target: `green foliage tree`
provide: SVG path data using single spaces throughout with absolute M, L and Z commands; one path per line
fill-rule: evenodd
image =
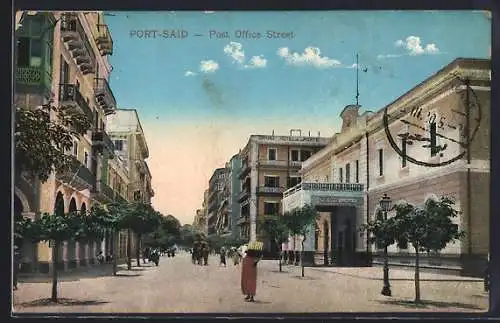
M 131 255 L 132 247 L 131 249 L 132 228 L 134 220 L 134 211 L 131 203 L 125 202 L 115 202 L 107 205 L 108 212 L 107 221 L 108 227 L 112 228 L 113 231 L 117 236 L 119 231 L 123 230 L 127 230 L 127 269 L 131 270 L 132 267 L 131 262 Z
M 31 178 L 36 178 L 44 182 L 48 179 L 50 175 L 54 170 L 60 172 L 68 170 L 72 163 L 73 157 L 64 153 L 72 147 L 74 138 L 84 134 L 91 128 L 91 121 L 82 113 L 76 110 L 63 106 L 56 107 L 51 104 L 47 104 L 31 109 L 24 107 L 16 107 L 15 116 L 15 129 L 14 136 L 15 148 L 16 170 L 19 173 L 24 172 Z
M 282 243 L 287 242 L 289 234 L 289 230 L 285 221 L 285 217 L 278 215 L 268 215 L 261 218 L 261 228 L 272 241 L 274 241 L 279 248 L 280 254 L 281 256 L 282 247 Z M 279 271 L 282 272 L 282 260 L 280 255 L 279 260 Z
M 422 207 L 417 207 L 408 203 L 402 203 L 395 205 L 396 215 L 394 218 L 395 226 L 395 237 L 399 245 L 403 247 L 408 244 L 412 245 L 415 251 L 415 302 L 421 302 L 421 297 L 420 293 L 419 258 L 421 252 L 437 252 L 445 248 L 448 243 L 453 242 L 461 238 L 465 235 L 464 231 L 459 230 L 458 225 L 453 223 L 453 219 L 460 213 L 454 207 L 454 201 L 447 197 L 442 197 L 438 199 L 431 198 L 427 199 Z
M 63 210 L 58 202 L 55 214 L 45 214 L 33 221 L 29 220 L 17 222 L 17 230 L 26 238 L 28 238 L 35 242 L 45 241 L 50 243 L 52 248 L 52 272 L 53 270 L 51 300 L 57 303 L 58 295 L 57 291 L 58 279 L 57 260 L 59 257 L 59 251 L 61 244 L 65 241 L 71 241 L 77 239 L 84 240 L 89 238 L 95 234 L 95 232 L 100 231 L 97 227 L 99 225 L 94 218 L 90 217 L 87 219 L 76 213 L 63 214 Z
M 368 235 L 368 242 L 375 245 L 378 249 L 382 249 L 388 247 L 396 242 L 396 235 L 397 231 L 396 224 L 394 218 L 390 218 L 384 219 L 383 212 L 378 208 L 375 218 L 360 226 L 360 231 L 365 231 Z
M 161 216 L 159 212 L 155 211 L 151 205 L 143 203 L 134 203 L 132 205 L 131 224 L 130 228 L 137 235 L 136 254 L 137 266 L 141 267 L 140 262 L 140 253 L 141 243 L 142 237 L 146 234 L 153 232 L 160 226 Z
M 302 277 L 304 277 L 303 253 L 304 251 L 304 243 L 309 232 L 314 229 L 315 222 L 319 215 L 318 211 L 317 211 L 312 205 L 308 204 L 300 208 L 297 208 L 290 212 L 286 212 L 283 216 L 283 220 L 289 232 L 293 236 L 302 236 L 300 257 L 301 273 Z

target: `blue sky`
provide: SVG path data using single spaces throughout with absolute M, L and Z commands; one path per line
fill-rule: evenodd
M 360 103 L 364 109 L 377 110 L 395 99 L 456 58 L 461 57 L 488 58 L 490 45 L 490 21 L 483 12 L 398 11 L 376 12 L 323 11 L 319 12 L 113 12 L 105 18 L 110 28 L 115 46 L 110 62 L 114 66 L 110 82 L 119 106 L 136 108 L 140 116 L 150 144 L 153 178 L 156 170 L 161 178 L 155 178 L 157 195 L 155 202 L 161 211 L 174 214 L 184 222 L 191 222 L 195 209 L 201 207 L 204 186 L 215 167 L 219 167 L 243 146 L 251 133 L 260 130 L 262 125 L 284 133 L 291 128 L 300 128 L 324 135 L 331 135 L 338 130 L 340 112 L 344 106 L 355 102 L 355 54 L 359 53 L 360 73 Z M 199 170 L 200 182 L 195 184 L 196 189 L 179 192 L 166 188 L 168 181 L 174 181 L 176 174 L 165 170 L 172 157 L 172 150 L 178 142 L 166 140 L 168 127 L 194 140 L 202 139 L 215 141 L 209 152 L 217 156 L 207 156 L 198 164 L 182 164 Z M 182 39 L 166 39 L 157 34 L 167 30 L 186 30 L 189 36 Z M 293 39 L 267 39 L 264 34 L 268 31 L 293 32 Z M 262 33 L 261 39 L 238 39 L 235 34 L 239 29 Z M 130 32 L 157 30 L 156 37 L 140 38 Z M 188 154 L 186 145 L 199 150 L 197 145 L 183 141 L 184 158 L 193 159 L 194 151 Z M 230 38 L 217 39 L 209 37 L 210 30 L 229 33 Z M 210 127 L 211 135 L 201 132 L 199 137 L 185 135 L 203 127 Z M 174 202 L 187 196 L 188 201 L 182 207 Z

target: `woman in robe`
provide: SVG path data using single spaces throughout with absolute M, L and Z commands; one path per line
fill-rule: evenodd
M 246 296 L 244 300 L 250 302 L 254 302 L 254 297 L 256 293 L 257 273 L 257 265 L 262 257 L 262 253 L 259 247 L 253 248 L 249 247 L 246 251 L 246 255 L 242 261 L 241 286 L 242 293 Z

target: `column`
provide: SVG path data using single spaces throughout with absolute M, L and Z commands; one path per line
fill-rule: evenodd
M 93 262 L 94 265 L 95 263 L 97 251 L 97 241 L 93 241 L 95 242 L 92 242 L 91 259 L 94 260 L 90 262 Z
M 68 269 L 68 243 L 69 242 L 65 241 L 62 243 L 63 247 L 63 252 L 62 257 L 64 264 L 64 271 L 67 271 Z M 59 259 L 56 259 L 56 264 L 58 260 Z
M 86 243 L 84 247 L 85 249 L 85 262 L 86 266 L 90 266 L 91 265 L 90 260 L 91 259 L 90 254 L 90 243 Z
M 75 244 L 75 256 L 76 268 L 79 268 L 80 264 L 80 242 L 76 241 Z

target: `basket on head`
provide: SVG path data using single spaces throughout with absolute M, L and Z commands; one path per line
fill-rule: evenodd
M 258 241 L 254 241 L 254 242 L 249 243 L 247 249 L 248 250 L 258 251 L 262 251 L 264 246 L 263 242 Z

